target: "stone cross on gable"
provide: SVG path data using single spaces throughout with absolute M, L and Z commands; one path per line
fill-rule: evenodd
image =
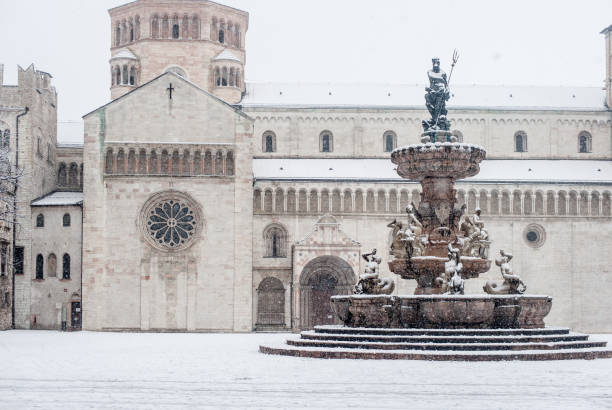
M 172 85 L 172 83 L 170 83 L 168 88 L 166 89 L 169 93 L 169 99 L 172 99 L 172 94 L 175 89 Z

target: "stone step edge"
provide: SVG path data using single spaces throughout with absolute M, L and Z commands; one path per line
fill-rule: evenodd
M 308 340 L 315 340 L 358 341 L 368 339 L 379 341 L 400 342 L 424 342 L 436 341 L 443 344 L 446 339 L 450 341 L 445 343 L 454 343 L 458 341 L 462 341 L 476 343 L 479 341 L 486 343 L 503 342 L 510 343 L 531 342 L 529 341 L 542 342 L 546 340 L 551 342 L 560 341 L 570 341 L 588 340 L 589 335 L 578 333 L 569 333 L 566 335 L 529 335 L 475 336 L 451 335 L 437 336 L 421 335 L 417 336 L 411 335 L 402 336 L 394 335 L 378 335 L 360 334 L 356 335 L 350 334 L 336 334 L 328 333 L 322 334 L 310 331 L 304 331 L 300 333 L 300 338 Z
M 414 334 L 433 335 L 437 333 L 441 335 L 461 333 L 477 335 L 478 334 L 484 335 L 489 334 L 514 334 L 518 335 L 529 334 L 568 334 L 571 328 L 561 328 L 551 327 L 528 329 L 511 329 L 507 328 L 491 329 L 469 329 L 465 328 L 449 329 L 419 328 L 375 328 L 357 327 L 357 328 L 334 325 L 326 326 L 314 326 L 314 332 L 323 334 L 332 333 L 344 333 L 359 334 L 363 333 L 372 334 Z
M 387 351 L 326 349 L 277 347 L 260 345 L 259 350 L 263 354 L 290 356 L 307 358 L 340 359 L 387 360 L 415 360 L 438 361 L 532 361 L 597 359 L 612 358 L 612 350 L 600 348 L 585 350 L 531 351 L 523 351 L 519 352 L 505 351 L 458 353 L 454 352 L 400 351 L 391 352 Z
M 483 343 L 447 343 L 443 344 L 429 343 L 416 344 L 394 343 L 358 342 L 349 341 L 347 342 L 341 342 L 310 340 L 299 339 L 293 340 L 289 339 L 286 343 L 291 346 L 353 349 L 382 350 L 386 351 L 391 350 L 440 351 L 480 351 L 484 352 L 495 351 L 513 351 L 546 350 L 577 349 L 603 348 L 607 346 L 607 342 L 603 341 L 540 343 L 509 343 L 505 344 Z

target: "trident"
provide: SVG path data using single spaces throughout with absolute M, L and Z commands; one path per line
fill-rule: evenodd
M 459 57 L 458 52 L 455 48 L 452 57 L 452 63 L 451 68 L 448 79 L 446 83 L 447 88 L 447 92 L 450 92 L 450 86 L 449 86 L 453 71 Z M 440 114 L 440 112 L 444 103 L 444 99 L 440 99 L 438 104 L 437 111 L 434 123 L 437 127 Z

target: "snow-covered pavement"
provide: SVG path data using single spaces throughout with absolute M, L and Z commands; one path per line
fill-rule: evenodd
M 327 409 L 348 408 L 473 409 L 587 409 L 612 408 L 612 359 L 585 361 L 467 363 L 463 362 L 325 360 L 263 355 L 257 351 L 260 344 L 281 344 L 288 334 L 175 334 L 30 331 L 0 331 L 0 409 L 80 409 L 89 408 L 127 409 L 156 408 L 312 408 Z M 594 335 L 591 339 L 612 341 L 612 335 Z

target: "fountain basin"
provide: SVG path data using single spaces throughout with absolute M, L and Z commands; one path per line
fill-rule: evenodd
M 397 165 L 397 173 L 404 178 L 416 180 L 421 180 L 427 177 L 460 179 L 476 175 L 479 171 L 479 163 L 486 157 L 486 151 L 481 147 L 471 144 L 451 142 L 438 142 L 432 143 L 416 144 L 395 149 L 391 155 L 392 162 Z
M 545 328 L 544 318 L 550 311 L 552 304 L 552 298 L 544 295 L 401 295 L 338 295 L 331 298 L 331 305 L 337 315 L 346 326 L 353 327 L 388 328 L 524 328 Z

